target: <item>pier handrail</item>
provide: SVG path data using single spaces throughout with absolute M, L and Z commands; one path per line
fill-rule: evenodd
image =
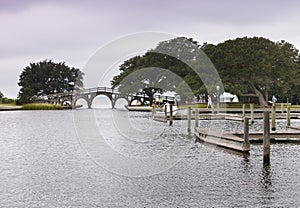
M 46 97 L 49 99 L 58 98 L 66 96 L 78 95 L 82 94 L 99 93 L 108 93 L 120 95 L 122 94 L 118 89 L 106 87 L 93 87 L 95 88 L 80 89 L 76 89 L 72 91 L 61 93 L 56 93 L 45 95 L 43 96 Z M 130 96 L 138 98 L 149 98 L 149 96 L 144 93 L 139 93 L 123 93 L 123 95 L 128 96 Z M 174 98 L 167 96 L 162 96 L 164 97 L 168 100 L 174 100 Z

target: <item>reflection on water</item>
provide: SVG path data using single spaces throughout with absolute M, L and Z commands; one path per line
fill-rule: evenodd
M 272 185 L 272 181 L 271 166 L 269 165 L 263 165 L 261 176 L 261 182 L 262 186 L 266 191 L 267 192 L 271 189 Z
M 300 153 L 298 144 L 271 144 L 271 165 L 263 168 L 262 159 L 262 145 L 252 145 L 250 155 L 239 154 L 202 143 L 194 143 L 195 138 L 186 131 L 186 120 L 180 125 L 176 120 L 173 125 L 178 134 L 168 134 L 172 127 L 168 127 L 161 123 L 151 121 L 151 113 L 129 112 L 121 111 L 128 116 L 133 127 L 127 131 L 119 121 L 113 121 L 109 118 L 117 113 L 107 109 L 89 110 L 78 110 L 82 115 L 82 121 L 96 120 L 100 129 L 90 130 L 107 133 L 106 140 L 110 146 L 126 156 L 139 157 L 152 155 L 160 155 L 170 148 L 174 149 L 171 155 L 180 159 L 171 167 L 159 173 L 143 177 L 127 177 L 105 169 L 95 162 L 89 153 L 82 145 L 76 134 L 72 111 L 52 111 L 0 112 L 0 201 L 1 207 L 121 207 L 269 207 L 300 207 L 300 201 Z M 226 129 L 242 129 L 240 122 L 229 122 L 224 123 Z M 120 127 L 120 132 L 111 132 L 111 125 Z M 261 121 L 257 121 L 251 128 L 259 128 Z M 200 125 L 212 125 L 205 121 L 201 121 Z M 133 134 L 132 138 L 126 137 L 128 132 Z M 135 165 L 128 163 L 128 170 Z M 155 129 L 160 132 L 155 132 L 149 133 Z M 144 134 L 141 130 L 150 132 Z
M 260 184 L 261 184 L 262 191 L 262 195 L 261 200 L 262 200 L 262 204 L 269 205 L 267 204 L 272 204 L 273 197 L 272 181 L 272 177 L 271 166 L 269 165 L 263 165 L 262 171 L 260 176 L 261 178 Z

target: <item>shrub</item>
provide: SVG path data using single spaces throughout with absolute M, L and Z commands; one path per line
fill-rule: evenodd
M 4 98 L 0 98 L 0 103 L 5 104 L 11 104 L 15 105 L 16 103 L 14 99 L 9 99 L 11 98 L 2 97 Z

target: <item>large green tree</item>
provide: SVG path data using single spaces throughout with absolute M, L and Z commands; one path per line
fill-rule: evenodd
M 244 37 L 226 41 L 217 45 L 205 44 L 201 47 L 214 64 L 221 76 L 225 89 L 230 92 L 240 95 L 247 93 L 251 93 L 256 95 L 261 106 L 265 106 L 270 93 L 273 94 L 282 99 L 297 93 L 296 89 L 298 89 L 300 84 L 299 57 L 299 51 L 291 44 L 284 41 L 275 43 L 265 38 L 254 37 L 252 38 Z
M 24 68 L 19 78 L 19 82 L 18 84 L 21 88 L 18 96 L 20 103 L 27 103 L 32 102 L 32 98 L 35 96 L 41 96 L 49 94 L 68 92 L 73 90 L 75 82 L 77 86 L 82 86 L 83 84 L 82 80 L 84 75 L 79 69 L 72 67 L 67 66 L 64 62 L 59 63 L 55 63 L 50 60 L 45 60 L 37 63 L 30 63 L 30 65 Z
M 162 93 L 168 90 L 173 91 L 175 86 L 176 78 L 178 79 L 175 74 L 170 73 L 167 69 L 173 66 L 179 67 L 182 64 L 176 62 L 172 64 L 174 62 L 174 58 L 167 56 L 162 56 L 161 54 L 154 52 L 148 52 L 142 56 L 137 56 L 127 60 L 120 66 L 121 73 L 113 78 L 112 83 L 113 88 L 118 88 L 121 93 L 128 94 L 134 94 L 140 92 L 144 93 L 149 96 L 151 104 L 153 98 L 153 94 L 157 92 Z
M 137 56 L 127 60 L 120 66 L 121 73 L 113 78 L 112 83 L 113 88 L 118 87 L 121 92 L 134 93 L 138 91 L 144 91 L 151 99 L 154 92 L 161 91 L 159 92 L 168 91 L 175 91 L 180 94 L 182 98 L 193 96 L 195 94 L 206 92 L 206 90 L 203 86 L 203 81 L 196 72 L 191 68 L 205 68 L 203 65 L 199 66 L 199 60 L 202 59 L 204 54 L 199 54 L 200 45 L 195 41 L 184 37 L 180 37 L 171 40 L 160 42 L 156 48 L 148 51 L 147 53 L 141 56 Z M 202 64 L 208 62 L 205 59 Z
M 4 97 L 3 93 L 0 91 L 0 99 Z

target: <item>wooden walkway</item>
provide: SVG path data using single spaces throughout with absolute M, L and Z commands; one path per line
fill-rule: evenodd
M 242 114 L 242 109 L 240 108 L 220 108 L 219 110 L 215 109 L 214 108 L 214 112 L 224 113 L 241 114 Z M 264 111 L 269 110 L 271 113 L 271 108 L 257 108 L 253 109 L 254 114 L 262 114 Z M 199 113 L 213 113 L 212 109 L 208 108 L 210 109 L 203 108 L 199 108 Z M 276 110 L 276 114 L 281 114 L 287 113 L 287 110 L 285 108 L 283 111 L 279 108 L 277 106 Z M 292 113 L 296 113 L 300 114 L 300 109 L 290 109 L 291 114 Z M 248 108 L 246 108 L 245 111 L 246 114 L 250 114 L 251 112 L 252 111 Z
M 291 114 L 289 110 L 287 114 L 279 113 L 274 113 L 275 111 L 273 107 L 272 112 L 272 129 L 273 131 L 267 130 L 269 125 L 270 120 L 269 111 L 265 109 L 262 114 L 256 114 L 254 118 L 263 118 L 263 125 L 266 136 L 265 137 L 263 131 L 249 131 L 249 118 L 246 113 L 243 117 L 241 114 L 227 113 L 208 113 L 199 112 L 199 109 L 196 109 L 194 115 L 189 107 L 187 115 L 182 114 L 178 110 L 171 120 L 166 114 L 162 112 L 153 114 L 153 119 L 159 121 L 166 122 L 170 119 L 170 126 L 173 120 L 188 120 L 188 131 L 192 130 L 191 129 L 191 120 L 195 120 L 195 126 L 194 133 L 196 137 L 196 141 L 203 141 L 214 145 L 223 147 L 243 152 L 250 152 L 250 143 L 258 142 L 266 145 L 266 141 L 271 142 L 300 142 L 300 127 L 288 127 L 282 130 L 276 130 L 276 121 L 275 117 L 278 119 L 287 119 L 287 124 L 290 125 L 290 118 L 299 118 L 300 114 L 298 113 Z M 199 120 L 203 119 L 212 120 L 232 120 L 239 121 L 243 122 L 243 131 L 232 132 L 222 131 L 222 129 L 218 130 L 219 129 L 213 130 L 199 127 Z M 251 122 L 253 122 L 254 116 L 253 110 L 250 117 L 252 117 Z
M 235 114 L 199 114 L 199 120 L 228 120 L 243 121 L 243 117 L 239 115 Z M 168 115 L 166 119 L 165 117 L 165 113 L 161 112 L 156 112 L 158 113 L 153 114 L 153 119 L 157 121 L 166 121 L 170 118 L 169 117 Z M 178 113 L 173 116 L 173 120 L 188 120 L 188 115 L 179 113 Z M 191 115 L 191 120 L 195 120 L 196 116 L 195 115 Z
M 244 139 L 238 136 L 234 135 L 229 132 L 221 131 L 223 132 L 213 131 L 203 128 L 195 127 L 195 129 L 194 133 L 196 137 L 196 142 L 204 141 L 205 142 L 219 146 L 243 152 L 249 152 L 250 150 L 250 143 Z
M 200 109 L 198 115 L 198 119 L 201 120 L 228 120 L 239 121 L 243 121 L 244 118 L 239 110 L 232 109 L 227 112 L 213 113 L 210 111 L 206 109 Z M 187 113 L 182 111 L 182 109 L 179 109 L 175 115 L 173 116 L 173 120 L 188 120 L 188 116 Z M 157 112 L 153 114 L 153 115 L 154 120 L 161 121 L 165 121 L 169 119 L 167 118 L 162 118 L 166 115 L 162 112 Z M 253 119 L 263 119 L 263 110 L 258 110 L 253 114 Z M 276 119 L 287 119 L 287 113 L 276 112 Z M 290 113 L 290 119 L 300 119 L 300 113 L 294 112 L 295 113 Z M 192 111 L 191 114 L 191 120 L 195 120 L 196 116 L 194 111 Z M 245 116 L 251 117 L 251 115 L 247 113 L 246 112 Z
M 150 106 L 131 106 L 125 105 L 125 108 L 129 111 L 137 111 L 150 112 L 152 111 L 152 107 Z
M 300 128 L 294 127 L 287 127 L 286 130 L 282 130 L 270 131 L 270 141 L 277 142 L 300 142 Z M 251 143 L 260 142 L 260 143 L 263 142 L 263 132 L 261 131 L 256 132 L 250 131 L 249 134 L 249 139 Z M 242 137 L 244 133 L 242 132 L 230 132 L 230 134 L 240 137 Z
M 248 146 L 245 141 L 243 132 L 237 132 L 217 131 L 204 128 L 195 127 L 195 131 L 194 133 L 196 137 L 196 142 L 204 141 L 205 142 L 219 146 L 244 152 L 250 151 L 250 145 Z M 285 130 L 270 131 L 270 142 L 300 142 L 300 127 L 286 127 L 288 128 Z M 263 132 L 249 132 L 248 136 L 250 143 L 263 143 Z

